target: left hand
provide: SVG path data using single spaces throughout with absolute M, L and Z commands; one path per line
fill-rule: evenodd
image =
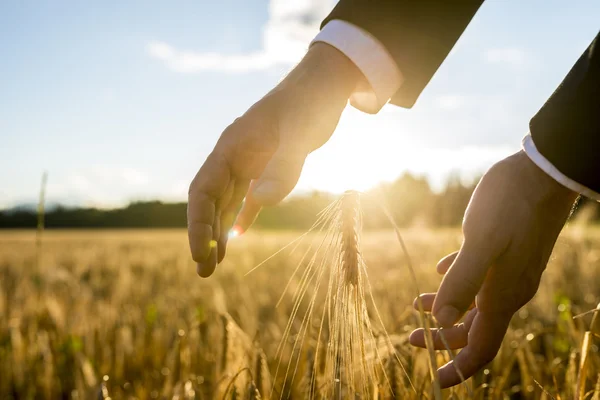
M 307 155 L 321 146 L 330 138 L 347 103 L 349 97 L 362 76 L 360 70 L 342 53 L 335 48 L 324 43 L 317 43 L 312 46 L 299 64 L 274 88 L 223 131 L 212 152 L 207 158 L 190 185 L 188 207 L 188 235 L 192 257 L 197 264 L 197 273 L 204 277 L 210 276 L 224 256 L 229 232 L 237 215 L 235 225 L 242 231 L 248 229 L 262 206 L 276 204 L 292 191 L 298 180 Z M 245 197 L 245 202 L 239 213 L 237 211 Z
M 444 338 L 451 349 L 463 349 L 453 360 L 438 370 L 441 387 L 448 387 L 461 383 L 458 368 L 466 380 L 493 359 L 499 350 L 513 314 L 529 301 L 535 294 L 557 238 L 569 215 L 577 194 L 562 186 L 535 165 L 525 153 L 521 151 L 494 165 L 482 178 L 473 194 L 465 214 L 463 225 L 464 240 L 460 250 L 445 257 L 437 265 L 438 272 L 445 275 L 437 293 L 422 294 L 421 298 L 425 311 L 431 311 L 443 330 Z M 425 347 L 424 329 L 417 329 L 410 335 L 410 343 L 415 346 Z M 433 329 L 434 345 L 437 350 L 444 350 L 445 346 L 438 334 L 438 330 Z M 457 324 L 464 314 L 463 323 Z

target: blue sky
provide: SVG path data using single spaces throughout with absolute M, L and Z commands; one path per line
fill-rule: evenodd
M 272 87 L 299 58 L 334 2 L 311 0 L 230 0 L 175 2 L 62 2 L 42 1 L 0 2 L 0 208 L 36 198 L 42 171 L 49 171 L 48 199 L 70 204 L 112 206 L 139 199 L 186 200 L 187 186 L 224 127 Z M 309 158 L 298 188 L 340 191 L 351 188 L 365 189 L 379 181 L 392 179 L 406 170 L 427 174 L 436 184 L 453 170 L 472 177 L 499 159 L 518 149 L 530 118 L 544 102 L 600 28 L 600 4 L 597 0 L 559 1 L 531 1 L 488 0 L 411 111 L 387 105 L 376 117 L 347 109 L 332 140 Z

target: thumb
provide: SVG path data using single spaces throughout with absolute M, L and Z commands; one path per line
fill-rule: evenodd
M 452 327 L 470 307 L 479 291 L 485 279 L 488 270 L 496 257 L 493 251 L 488 246 L 475 246 L 465 241 L 460 251 L 444 277 L 435 298 L 432 310 L 433 315 L 441 326 L 445 328 Z
M 290 144 L 283 147 L 280 146 L 271 159 L 262 174 L 256 182 L 251 190 L 253 199 L 259 204 L 265 206 L 277 204 L 282 200 L 290 193 L 297 183 L 306 157 L 308 153 L 294 148 Z

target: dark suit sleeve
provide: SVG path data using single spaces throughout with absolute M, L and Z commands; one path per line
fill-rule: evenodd
M 328 22 L 335 19 L 343 20 L 358 26 L 372 35 L 385 46 L 397 64 L 404 78 L 403 84 L 391 99 L 391 103 L 408 108 L 412 107 L 420 94 L 450 51 L 484 0 L 341 0 L 330 14 L 323 22 L 322 27 Z
M 582 55 L 557 89 L 530 122 L 530 132 L 534 143 L 538 151 L 555 167 L 562 173 L 574 181 L 600 194 L 600 33 Z

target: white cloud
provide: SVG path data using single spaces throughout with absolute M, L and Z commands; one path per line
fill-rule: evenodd
M 117 183 L 132 186 L 141 186 L 149 183 L 149 177 L 142 172 L 134 168 L 117 166 L 101 165 L 95 165 L 84 172 L 85 177 L 93 182 L 105 184 Z
M 435 105 L 440 108 L 446 110 L 455 110 L 460 108 L 465 105 L 466 101 L 466 97 L 461 95 L 442 95 L 434 98 Z
M 484 55 L 485 60 L 490 63 L 503 64 L 508 65 L 512 67 L 523 67 L 529 64 L 530 60 L 528 56 L 527 52 L 522 49 L 514 47 L 508 47 L 506 48 L 500 48 L 490 49 L 485 52 Z
M 51 175 L 47 189 L 47 195 L 48 201 L 69 205 L 80 205 L 102 207 L 109 207 L 120 206 L 124 204 L 123 194 L 126 193 L 130 196 L 142 196 L 154 190 L 150 183 L 149 177 L 141 171 L 130 167 L 101 165 L 97 165 L 92 167 L 68 173 L 64 175 Z
M 150 42 L 147 47 L 148 53 L 154 57 L 161 60 L 171 69 L 177 72 L 186 73 L 192 73 L 204 71 L 243 72 L 265 69 L 279 63 L 279 60 L 269 55 L 264 51 L 254 53 L 235 55 L 228 55 L 216 53 L 198 53 L 191 51 L 184 51 L 176 49 L 165 43 L 161 42 Z
M 121 177 L 126 183 L 137 186 L 141 185 L 145 185 L 149 183 L 149 178 L 145 174 L 138 170 L 131 168 L 124 168 L 119 171 Z
M 202 52 L 178 49 L 172 45 L 161 41 L 153 41 L 147 44 L 146 49 L 149 55 L 163 62 L 168 68 L 181 73 L 195 73 L 205 71 L 216 71 L 236 73 L 267 69 L 279 65 L 291 65 L 298 62 L 306 51 L 311 39 L 316 35 L 321 21 L 331 9 L 334 3 L 329 0 L 271 0 L 269 4 L 269 19 L 263 29 L 262 47 L 259 51 L 237 54 L 227 54 L 212 52 Z
M 186 179 L 181 179 L 176 181 L 167 189 L 162 197 L 163 198 L 168 201 L 172 201 L 176 202 L 185 201 L 187 200 L 189 185 L 190 187 L 190 180 Z

